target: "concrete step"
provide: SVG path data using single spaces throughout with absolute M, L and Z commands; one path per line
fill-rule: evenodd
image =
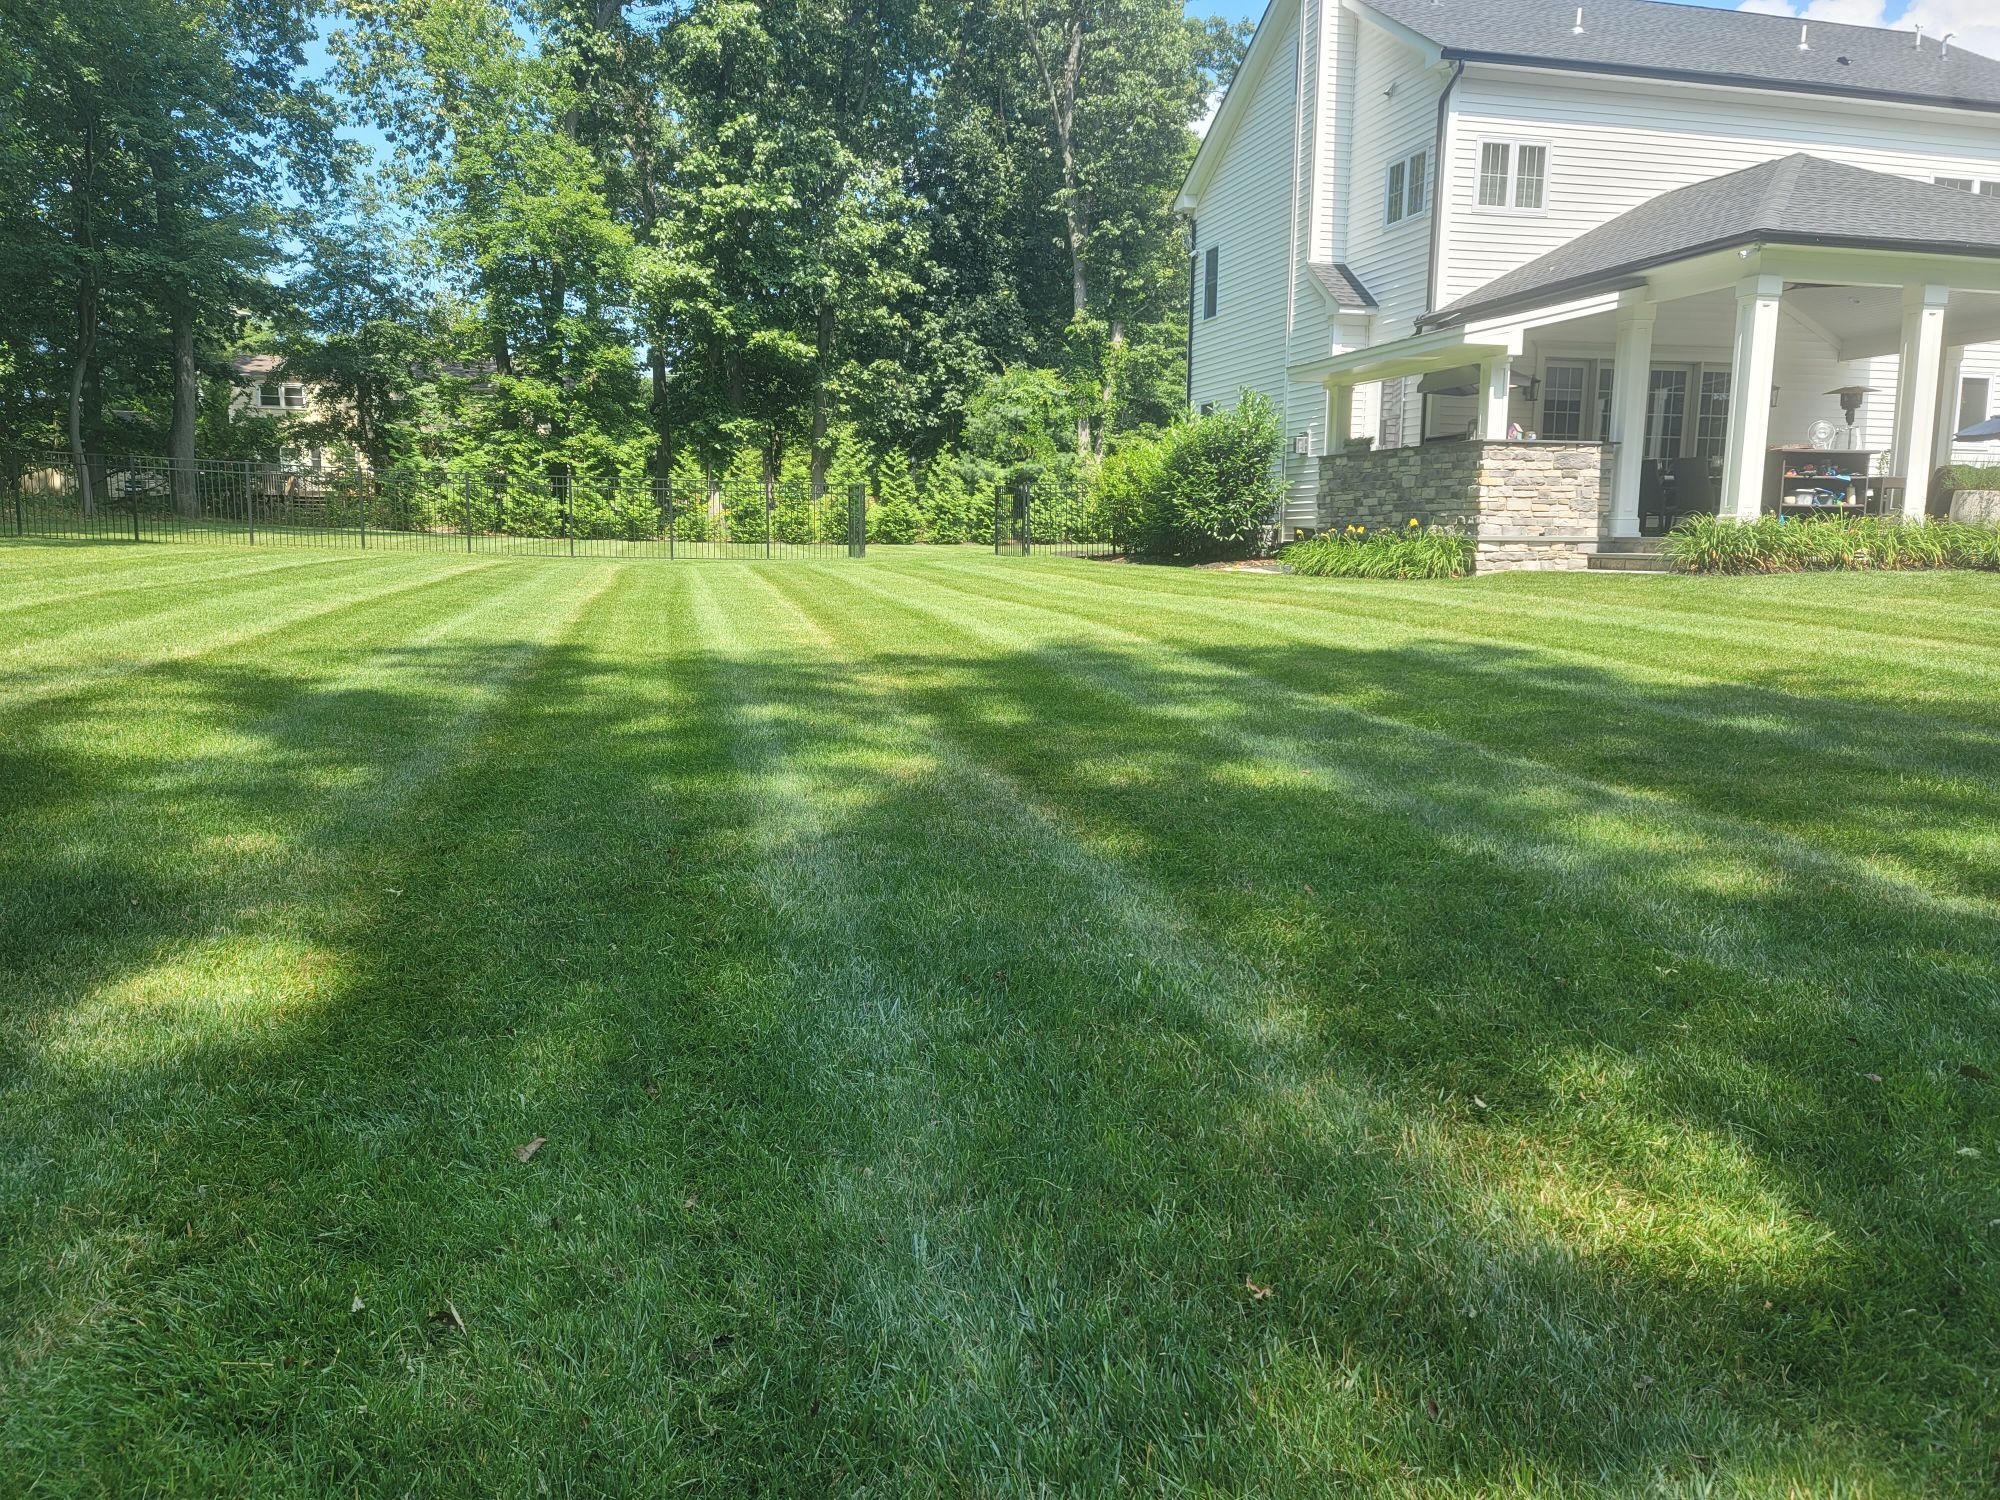
M 1588 558 L 1588 569 L 1595 571 L 1663 573 L 1672 571 L 1665 554 L 1657 551 L 1619 550 L 1615 551 L 1599 551 Z

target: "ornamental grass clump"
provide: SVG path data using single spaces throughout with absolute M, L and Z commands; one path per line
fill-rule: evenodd
M 1419 579 L 1459 578 L 1471 572 L 1474 548 L 1470 537 L 1450 526 L 1424 526 L 1413 517 L 1405 527 L 1374 530 L 1356 524 L 1295 543 L 1282 554 L 1291 572 L 1308 576 Z
M 1765 516 L 1749 521 L 1698 515 L 1685 519 L 1663 538 L 1663 549 L 1676 571 L 1729 574 L 1860 569 L 1899 570 L 1954 568 L 2000 570 L 2000 528 L 1951 521 L 1907 521 L 1894 517 L 1813 517 L 1793 519 Z

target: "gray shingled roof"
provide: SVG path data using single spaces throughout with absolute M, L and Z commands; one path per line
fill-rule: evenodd
M 1360 311 L 1374 310 L 1378 305 L 1377 301 L 1345 264 L 1326 262 L 1309 262 L 1308 271 L 1313 280 L 1339 308 Z
M 1640 0 L 1582 0 L 1584 34 L 1572 35 L 1578 0 L 1364 0 L 1382 15 L 1440 45 L 1446 58 L 1534 64 L 1587 71 L 1711 79 L 1749 85 L 1841 94 L 1906 98 L 2000 110 L 2000 63 L 1953 44 L 1947 57 L 1933 35 L 1916 44 L 1913 27 L 1894 30 L 1812 21 L 1807 32 L 1809 51 L 1798 50 L 1802 22 L 1796 18 Z
M 1470 317 L 1558 299 L 1562 295 L 1634 285 L 1644 270 L 1721 249 L 1753 243 L 1830 245 L 2000 257 L 2000 198 L 1913 181 L 1799 153 L 1661 195 L 1476 290 L 1468 296 L 1419 320 L 1425 327 L 1464 322 Z

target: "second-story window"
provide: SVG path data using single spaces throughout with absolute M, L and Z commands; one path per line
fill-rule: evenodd
M 2000 196 L 2000 181 L 1986 180 L 1958 177 L 1940 176 L 1934 179 L 1936 185 L 1987 196 Z
M 1546 210 L 1549 148 L 1544 143 L 1504 140 L 1484 140 L 1479 143 L 1479 173 L 1476 198 L 1477 207 L 1487 210 L 1538 213 Z
M 1429 155 L 1427 148 L 1391 163 L 1387 170 L 1385 192 L 1385 222 L 1391 225 L 1421 214 L 1429 207 L 1430 182 Z
M 1206 252 L 1204 269 L 1203 320 L 1212 319 L 1217 315 L 1218 300 L 1219 255 L 1217 247 L 1211 247 Z

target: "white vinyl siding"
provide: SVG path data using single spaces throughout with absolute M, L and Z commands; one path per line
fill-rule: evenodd
M 1762 95 L 1698 84 L 1602 79 L 1474 65 L 1454 89 L 1451 158 L 1437 170 L 1437 209 L 1448 221 L 1440 297 L 1450 302 L 1664 192 L 1802 151 L 1863 168 L 1927 182 L 1943 177 L 2000 182 L 2000 117 L 1844 100 Z M 1484 147 L 1492 142 L 1547 145 L 1544 212 L 1501 213 L 1478 202 L 1487 174 Z

